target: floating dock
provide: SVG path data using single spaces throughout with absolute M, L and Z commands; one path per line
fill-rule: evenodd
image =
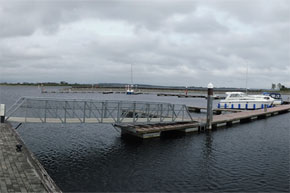
M 182 94 L 178 94 L 162 93 L 158 93 L 157 96 L 171 96 L 181 98 L 202 98 L 207 99 L 207 96 L 205 95 L 192 95 Z M 213 99 L 217 100 L 224 99 L 226 98 L 222 96 L 214 96 Z
M 236 109 L 224 109 L 221 108 L 217 109 L 213 109 L 213 113 L 218 115 L 221 114 L 223 113 L 221 112 L 228 112 L 233 113 L 237 112 L 241 112 L 244 110 Z M 208 109 L 204 107 L 199 107 L 187 106 L 189 112 L 201 113 L 201 111 L 205 111 Z
M 28 149 L 15 131 L 10 124 L 4 123 L 0 123 L 0 193 L 13 192 L 61 192 L 61 191 L 50 177 L 43 167 Z
M 132 125 L 120 125 L 116 124 L 113 126 L 120 128 L 123 135 L 129 135 L 144 139 L 147 138 L 160 137 L 163 132 L 171 131 L 182 132 L 184 133 L 201 131 L 205 129 L 206 123 L 205 118 L 196 118 L 194 122 L 178 123 L 179 122 L 173 123 L 162 123 L 154 124 Z M 212 125 L 213 129 L 220 127 L 230 126 L 234 124 L 241 123 L 249 122 L 253 120 L 266 118 L 272 116 L 284 113 L 290 112 L 290 105 L 282 105 L 271 108 L 256 110 L 250 110 L 239 112 L 234 113 L 217 115 L 213 116 Z

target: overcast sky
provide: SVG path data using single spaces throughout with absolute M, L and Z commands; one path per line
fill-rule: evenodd
M 139 0 L 116 1 L 104 0 L 70 1 L 42 0 L 30 1 L 0 0 L 0 82 L 40 82 L 47 81 L 54 82 L 65 81 L 73 83 L 97 83 L 106 82 L 131 83 L 130 73 L 131 63 L 133 67 L 133 83 L 140 84 L 194 86 L 206 86 L 210 82 L 219 87 L 245 87 L 248 67 L 248 88 L 270 88 L 271 83 L 280 83 L 290 88 L 290 0 L 203 0 L 199 1 Z

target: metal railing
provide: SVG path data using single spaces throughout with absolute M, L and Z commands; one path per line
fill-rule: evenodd
M 118 124 L 127 123 L 133 124 L 142 123 L 175 122 L 180 122 L 191 121 L 193 120 L 186 106 L 187 105 L 178 105 L 166 103 L 162 103 L 129 101 L 102 101 L 90 99 L 68 99 L 46 98 L 41 98 L 21 97 L 7 112 L 7 116 L 6 120 L 20 122 L 30 122 L 53 123 L 114 123 Z

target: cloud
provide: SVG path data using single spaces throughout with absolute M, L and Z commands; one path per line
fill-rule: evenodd
M 26 0 L 28 1 L 1 1 L 0 8 L 0 56 L 1 76 L 0 81 L 20 82 L 25 81 L 61 81 L 89 83 L 104 82 L 130 82 L 130 65 L 133 64 L 135 83 L 170 85 L 205 86 L 211 81 L 217 86 L 244 87 L 246 66 L 249 65 L 249 87 L 269 88 L 272 83 L 281 83 L 289 86 L 290 62 L 290 2 L 286 0 L 255 1 L 166 1 L 162 0 L 154 1 L 145 1 L 141 0 L 131 1 L 50 1 L 46 0 L 40 1 Z

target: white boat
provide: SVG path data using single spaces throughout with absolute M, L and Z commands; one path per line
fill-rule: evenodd
M 127 87 L 126 94 L 129 95 L 133 95 L 135 93 L 134 88 L 133 90 L 134 85 L 127 85 Z
M 272 107 L 274 100 L 272 97 L 263 95 L 248 95 L 242 92 L 226 92 L 226 98 L 218 103 L 218 108 L 233 109 L 262 109 L 266 107 L 268 108 Z
M 281 94 L 279 93 L 272 93 L 264 92 L 263 95 L 269 96 L 273 98 L 274 100 L 273 104 L 275 105 L 279 105 L 283 104 L 283 100 Z
M 126 95 L 127 93 L 127 95 L 131 95 L 135 94 L 134 90 L 133 87 L 134 89 L 133 80 L 133 74 L 132 63 L 131 65 L 131 85 L 127 85 Z

